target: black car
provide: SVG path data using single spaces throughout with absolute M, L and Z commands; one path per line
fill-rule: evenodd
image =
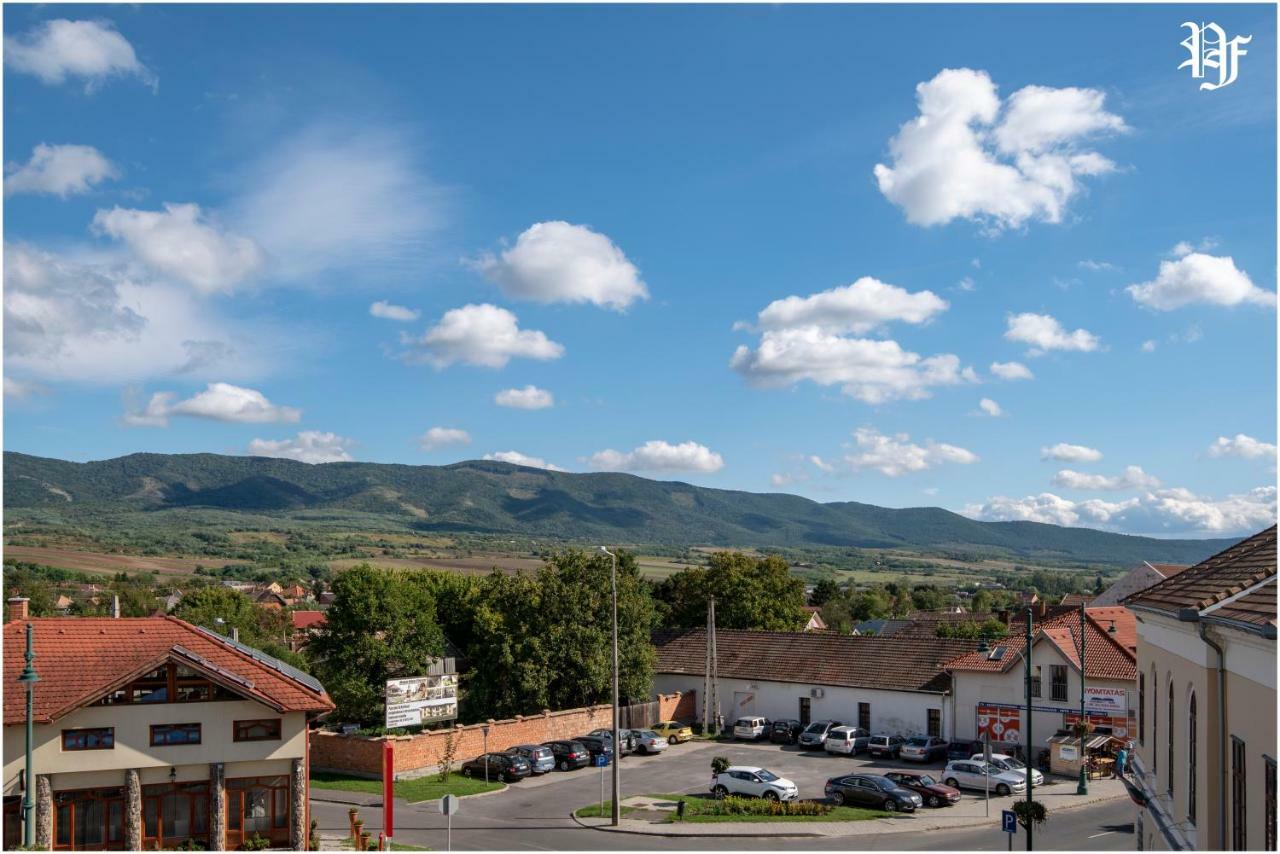
M 532 774 L 530 763 L 524 758 L 518 755 L 505 753 L 487 753 L 462 764 L 461 772 L 464 777 L 485 779 L 487 770 L 487 779 L 514 783 Z
M 630 729 L 620 728 L 619 733 L 620 748 L 619 756 L 625 756 L 631 754 L 636 749 L 636 740 Z M 612 743 L 612 730 L 603 728 L 591 731 L 588 735 L 604 739 L 609 743 Z
M 825 784 L 825 794 L 836 806 L 847 805 L 881 809 L 892 812 L 896 811 L 911 812 L 924 804 L 921 795 L 901 787 L 884 776 L 869 774 L 857 774 L 831 778 Z
M 591 755 L 586 745 L 576 741 L 547 741 L 543 746 L 551 750 L 556 763 L 556 767 L 561 771 L 567 771 L 583 767 L 591 763 Z
M 803 730 L 798 740 L 799 745 L 802 750 L 822 750 L 825 744 L 825 740 L 831 729 L 842 726 L 841 721 L 831 720 L 823 720 L 813 722 Z
M 606 763 L 611 763 L 613 760 L 612 740 L 590 735 L 583 735 L 572 740 L 581 744 L 588 750 L 593 765 L 597 756 L 604 755 L 607 757 Z
M 800 721 L 795 719 L 776 719 L 769 725 L 769 739 L 772 743 L 781 744 L 795 744 L 804 727 Z
M 946 758 L 948 762 L 955 760 L 958 761 L 968 761 L 976 754 L 982 753 L 984 749 L 981 741 L 957 741 L 949 743 Z

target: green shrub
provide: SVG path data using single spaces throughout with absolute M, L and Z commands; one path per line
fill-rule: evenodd
M 706 803 L 699 811 L 701 815 L 782 816 L 821 816 L 829 813 L 833 807 L 824 803 L 812 801 L 791 801 L 787 802 L 734 796 L 730 796 L 723 799 Z

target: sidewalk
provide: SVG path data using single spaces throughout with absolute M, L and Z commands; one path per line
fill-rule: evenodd
M 951 807 L 918 810 L 915 814 L 889 818 L 843 822 L 769 822 L 665 823 L 622 818 L 618 827 L 609 826 L 608 819 L 574 819 L 582 826 L 602 831 L 661 836 L 735 837 L 739 836 L 840 837 L 916 831 L 942 830 L 986 826 L 998 827 L 1002 810 L 1011 808 L 1017 796 L 990 799 L 990 817 L 986 815 L 986 799 L 967 793 L 961 802 Z M 1121 780 L 1091 780 L 1088 795 L 1077 796 L 1075 782 L 1062 780 L 1035 789 L 1035 799 L 1043 803 L 1050 816 L 1059 812 L 1128 796 Z M 627 806 L 651 806 L 650 799 L 640 797 L 622 801 Z

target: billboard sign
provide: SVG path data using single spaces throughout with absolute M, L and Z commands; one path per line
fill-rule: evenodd
M 1127 689 L 1116 687 L 1099 687 L 1086 685 L 1085 690 L 1086 707 L 1088 711 L 1123 715 L 1127 710 Z
M 457 715 L 457 698 L 458 678 L 456 674 L 388 680 L 386 684 L 386 728 L 415 726 L 455 719 Z
M 1020 743 L 1021 714 L 1019 709 L 1015 708 L 980 705 L 976 708 L 977 726 L 977 734 L 980 739 L 996 742 L 1013 743 Z

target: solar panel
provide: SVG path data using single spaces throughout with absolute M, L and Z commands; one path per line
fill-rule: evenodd
M 195 626 L 196 629 L 215 639 L 232 645 L 242 652 L 270 668 L 318 693 L 323 693 L 324 689 L 321 683 L 312 676 L 264 652 L 202 626 Z
M 1005 646 L 998 646 L 989 653 L 989 660 L 993 660 L 998 661 L 1002 659 L 1007 649 Z

